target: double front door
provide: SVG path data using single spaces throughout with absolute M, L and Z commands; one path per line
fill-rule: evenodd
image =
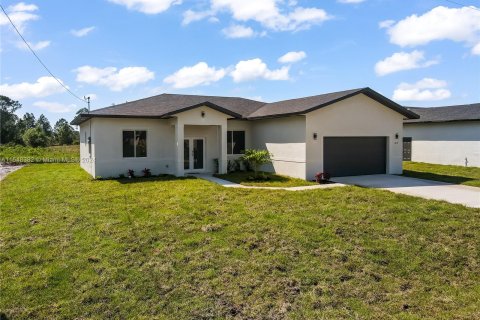
M 201 171 L 205 169 L 205 138 L 184 138 L 184 171 Z

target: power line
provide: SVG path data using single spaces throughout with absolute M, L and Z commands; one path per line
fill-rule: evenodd
M 81 101 L 85 103 L 86 101 L 78 96 L 74 93 L 66 86 L 54 75 L 40 58 L 31 47 L 29 44 L 22 35 L 13 22 L 7 13 L 2 5 L 0 5 L 1 8 L 3 12 L 16 32 L 20 37 L 28 48 L 36 58 L 39 62 L 52 77 L 69 93 L 74 97 Z
M 471 9 L 475 10 L 480 11 L 480 9 L 474 6 L 469 6 L 465 4 L 458 2 L 450 0 L 444 0 L 453 4 L 454 4 L 466 7 L 470 9 Z

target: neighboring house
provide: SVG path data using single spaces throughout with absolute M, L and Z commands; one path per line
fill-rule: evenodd
M 480 167 L 480 103 L 474 104 L 426 108 L 409 107 L 408 109 L 419 115 L 420 119 L 413 119 L 405 120 L 404 125 L 404 160 L 449 165 L 471 166 Z
M 154 174 L 167 173 L 182 176 L 187 173 L 214 172 L 226 173 L 228 161 L 239 157 L 246 148 L 267 149 L 273 154 L 273 164 L 264 167 L 265 170 L 303 179 L 313 179 L 315 173 L 321 171 L 337 176 L 385 173 L 398 174 L 402 172 L 402 134 L 404 118 L 417 118 L 416 114 L 397 104 L 369 88 L 363 88 L 271 103 L 267 103 L 241 98 L 208 96 L 165 94 L 100 109 L 76 117 L 71 124 L 80 126 L 80 148 L 81 166 L 93 176 L 116 177 L 132 168 L 139 174 L 142 169 L 149 168 Z

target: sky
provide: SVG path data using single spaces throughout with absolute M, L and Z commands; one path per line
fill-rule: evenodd
M 304 0 L 75 0 L 37 0 L 20 2 L 6 0 L 1 3 L 26 40 L 55 76 L 78 97 L 90 96 L 92 110 L 163 93 L 239 96 L 268 102 L 363 87 L 369 87 L 402 105 L 428 107 L 480 102 L 480 0 L 334 0 L 314 1 Z M 23 106 L 17 113 L 33 112 L 37 117 L 44 113 L 53 124 L 60 118 L 72 120 L 76 111 L 87 105 L 69 93 L 46 71 L 22 42 L 4 15 L 0 13 L 1 40 L 0 53 L 0 93 L 21 102 Z

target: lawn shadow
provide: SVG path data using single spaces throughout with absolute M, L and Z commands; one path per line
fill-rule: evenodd
M 426 172 L 406 170 L 403 170 L 403 176 L 416 178 L 421 179 L 438 181 L 456 184 L 461 184 L 470 181 L 478 180 L 472 178 L 460 176 L 456 176 L 444 175 Z

